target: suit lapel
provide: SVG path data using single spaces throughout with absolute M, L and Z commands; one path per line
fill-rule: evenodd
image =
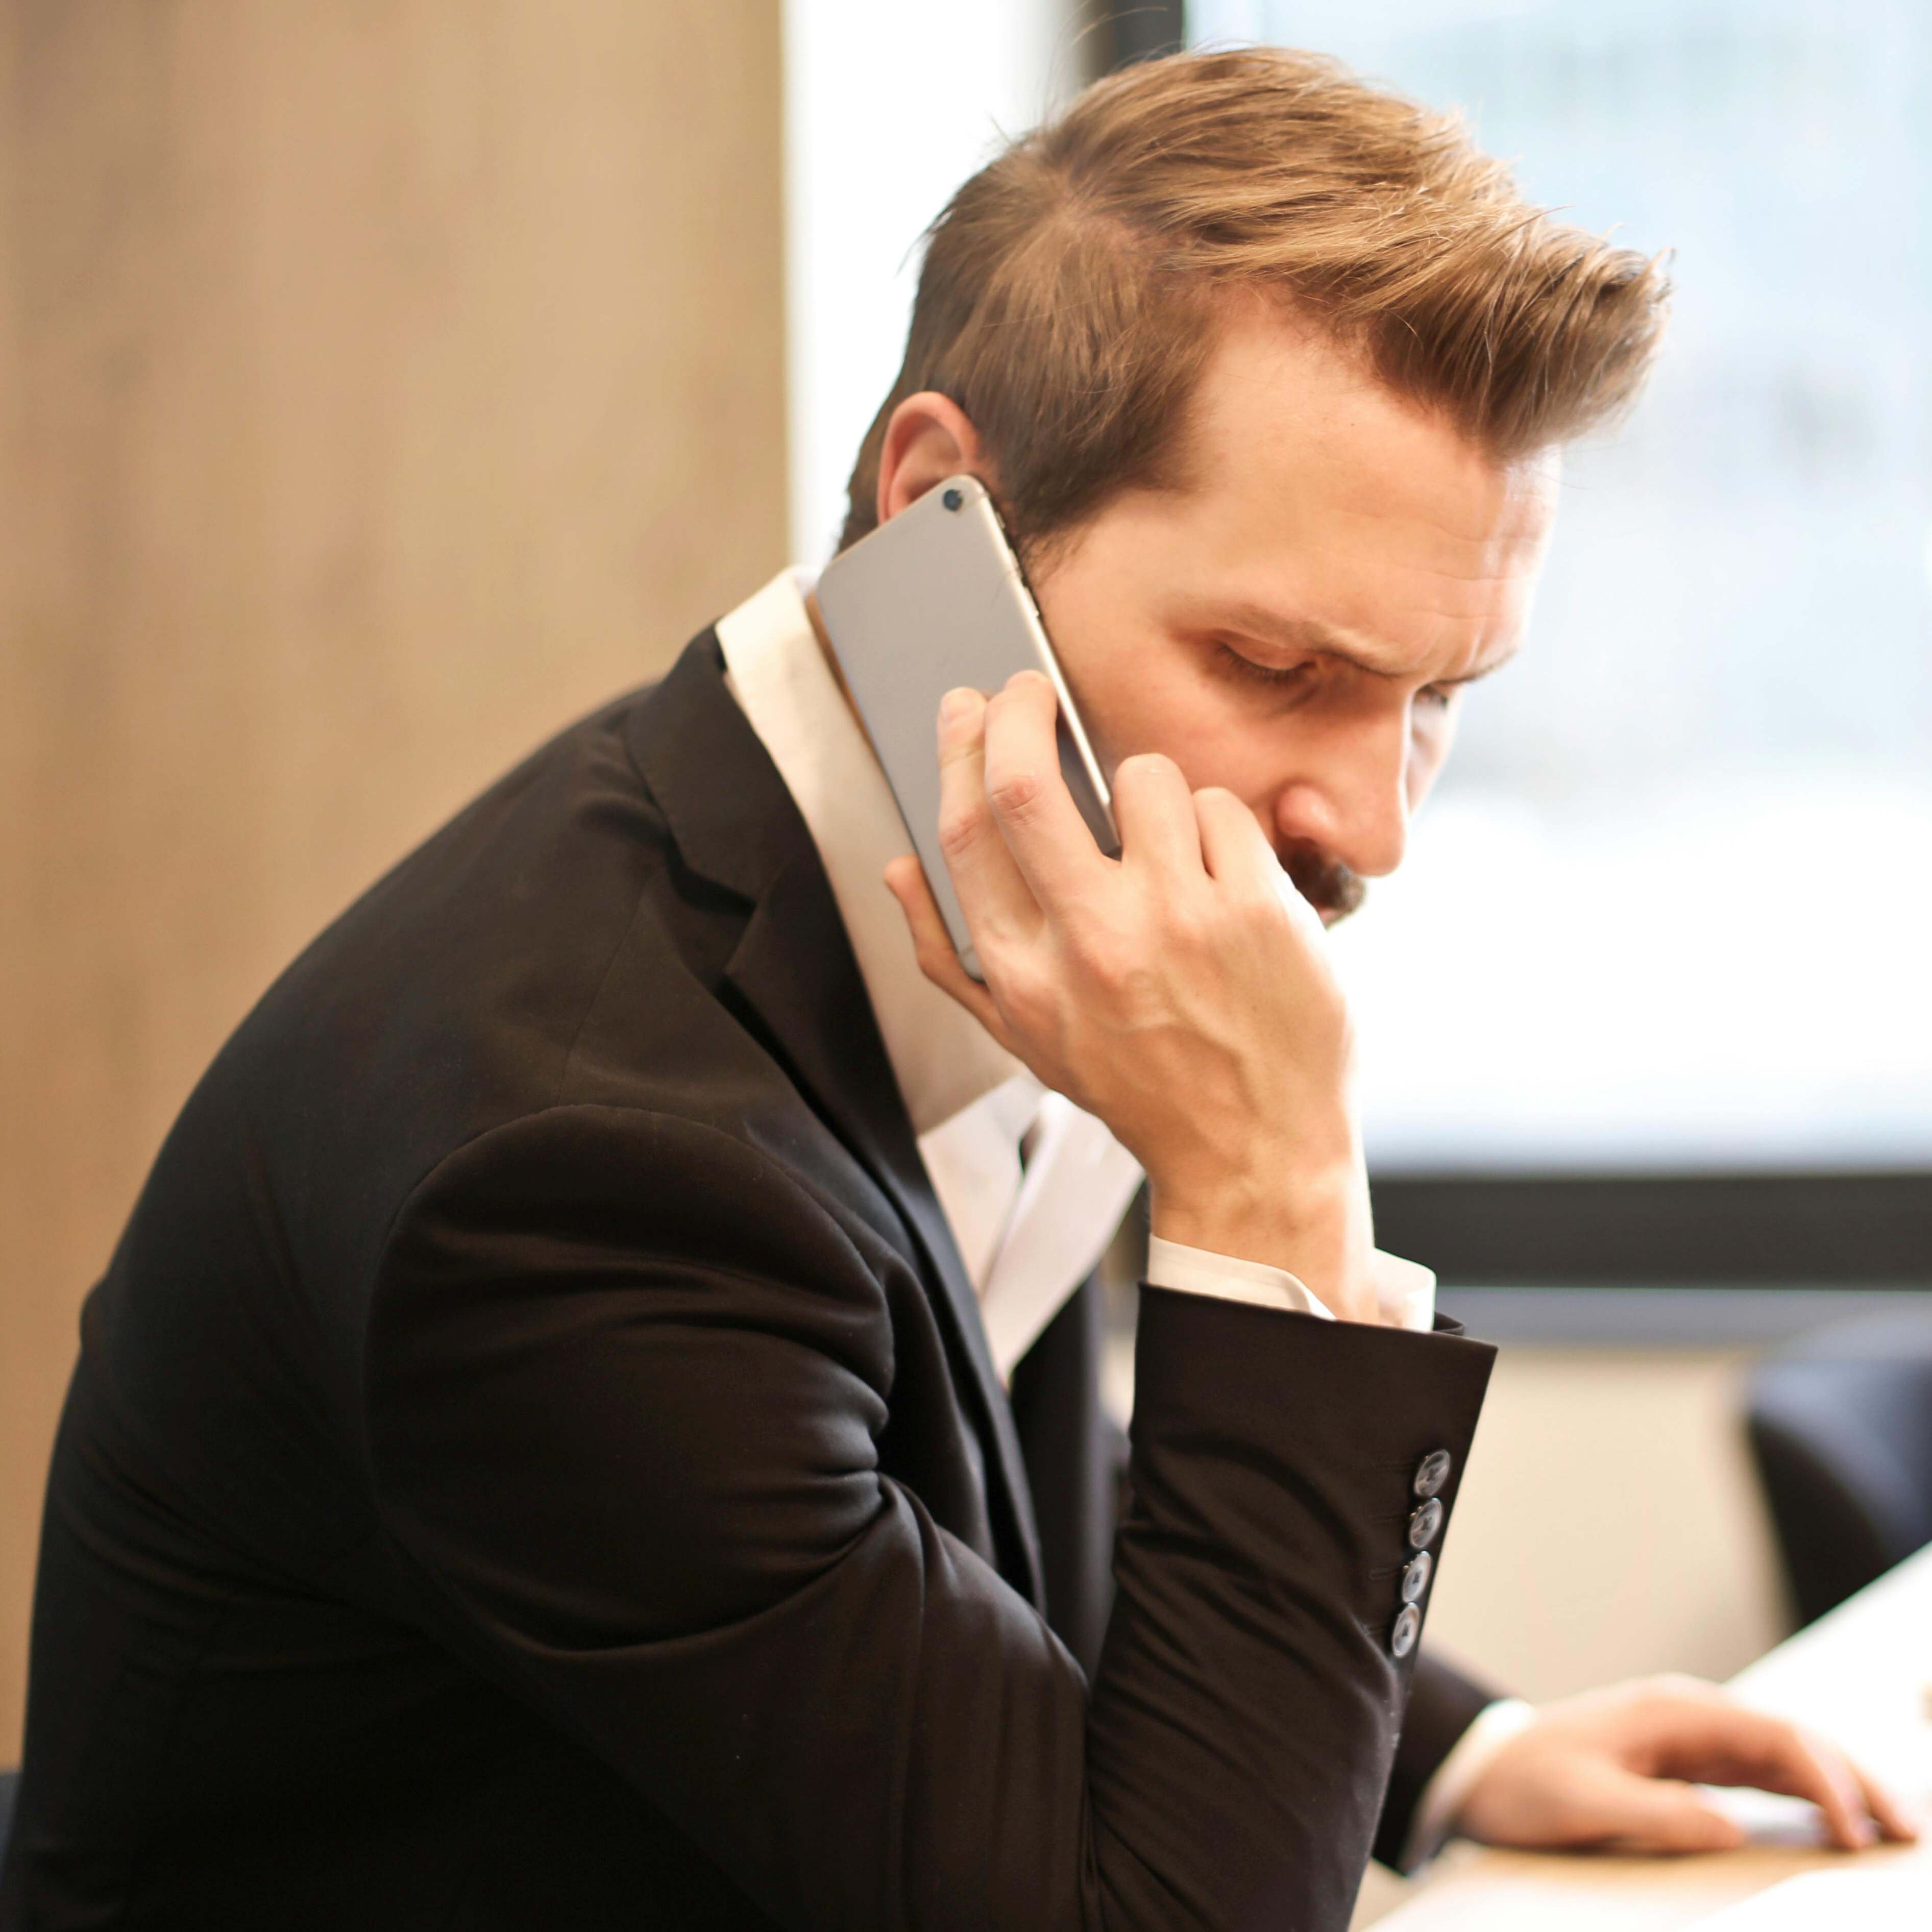
M 973 1420 L 987 1448 L 988 1500 L 1004 1559 L 1038 1606 L 1042 1600 L 1041 1561 L 1030 1495 L 1010 1404 L 991 1358 L 975 1294 L 927 1175 L 830 887 L 803 821 L 771 760 L 724 686 L 716 634 L 707 631 L 689 646 L 650 702 L 633 715 L 632 742 L 639 764 L 687 863 L 751 903 L 752 914 L 726 970 L 729 981 L 782 1051 L 794 1078 L 887 1195 L 913 1236 Z

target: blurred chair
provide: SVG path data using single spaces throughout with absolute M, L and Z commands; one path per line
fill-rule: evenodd
M 1748 1385 L 1748 1430 L 1800 1622 L 1808 1624 L 1932 1539 L 1932 1313 L 1900 1311 L 1849 1321 L 1812 1333 L 1757 1367 Z

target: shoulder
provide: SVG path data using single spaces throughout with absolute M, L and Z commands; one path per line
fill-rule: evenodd
M 558 734 L 471 802 L 346 910 L 284 973 L 225 1046 L 204 1082 L 206 1113 L 245 1130 L 271 1173 L 302 1172 L 386 1220 L 410 1190 L 454 1150 L 574 1096 L 647 1108 L 664 1102 L 659 1072 L 678 1064 L 671 1044 L 690 1042 L 715 1066 L 758 1058 L 719 999 L 721 973 L 745 922 L 746 908 L 692 890 L 658 806 L 638 772 L 628 742 L 652 689 L 628 693 Z M 782 1076 L 768 1064 L 760 1069 L 764 1104 L 782 1104 Z

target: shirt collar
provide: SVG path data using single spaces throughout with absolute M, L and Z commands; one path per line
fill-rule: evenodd
M 823 654 L 806 605 L 810 579 L 787 570 L 716 625 L 729 686 L 798 806 L 826 872 L 914 1131 L 922 1136 L 1025 1070 L 988 1035 L 979 1022 L 922 975 L 900 908 L 882 880 L 885 865 L 912 848 L 892 792 Z

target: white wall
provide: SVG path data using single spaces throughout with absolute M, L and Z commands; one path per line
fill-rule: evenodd
M 1668 1669 L 1724 1679 L 1756 1658 L 1784 1635 L 1784 1610 L 1768 1529 L 1739 1426 L 1741 1380 L 1750 1357 L 1737 1350 L 1562 1348 L 1505 1345 L 1498 1358 L 1429 1618 L 1430 1640 L 1533 1699 L 1557 1696 L 1597 1683 Z
M 918 238 L 952 193 L 1006 136 L 1034 126 L 1079 85 L 1079 52 L 1074 0 L 974 0 L 970 6 L 931 0 L 787 0 L 784 6 L 790 470 L 792 554 L 814 567 L 828 555 L 844 514 L 844 487 L 860 441 L 898 368 L 916 275 Z

